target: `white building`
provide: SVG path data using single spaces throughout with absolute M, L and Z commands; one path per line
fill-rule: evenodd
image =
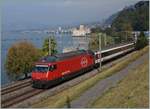
M 91 33 L 90 29 L 84 26 L 85 25 L 80 25 L 79 29 L 75 28 L 72 30 L 72 35 L 75 36 L 84 36 L 90 33 Z

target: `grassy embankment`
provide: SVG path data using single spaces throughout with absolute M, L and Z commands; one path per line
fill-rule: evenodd
M 147 107 L 148 109 L 149 99 L 149 76 L 148 69 L 149 67 L 148 62 L 148 58 L 144 63 L 135 69 L 133 69 L 129 75 L 121 81 L 114 87 L 107 91 L 95 101 L 94 101 L 90 107 L 98 107 L 102 108 L 107 107 L 107 108 L 111 107 L 114 108 L 118 107 L 123 108 L 136 108 Z
M 129 63 L 135 60 L 141 56 L 148 51 L 148 47 L 145 48 L 139 51 L 134 52 L 130 57 L 125 60 L 122 61 L 115 65 L 109 69 L 107 69 L 103 71 L 95 76 L 75 86 L 63 91 L 62 92 L 57 94 L 53 96 L 48 98 L 45 100 L 33 105 L 32 107 L 62 107 L 66 104 L 67 98 L 68 96 L 70 100 L 70 101 L 81 95 L 81 94 L 90 88 L 99 81 L 105 78 L 114 74 L 115 73 L 116 73 L 127 66 Z

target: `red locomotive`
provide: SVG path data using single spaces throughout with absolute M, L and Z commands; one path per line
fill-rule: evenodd
M 55 85 L 65 80 L 67 80 L 81 74 L 86 72 L 87 71 L 99 66 L 99 63 L 97 62 L 99 59 L 100 58 L 98 54 L 93 54 L 95 53 L 89 50 L 77 50 L 79 51 L 74 51 L 66 53 L 59 54 L 51 56 L 47 56 L 43 58 L 37 62 L 35 63 L 35 67 L 32 72 L 32 75 L 33 87 L 40 88 L 47 88 L 51 86 Z

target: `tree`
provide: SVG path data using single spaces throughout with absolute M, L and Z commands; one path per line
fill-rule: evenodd
M 103 29 L 102 31 L 101 27 L 98 26 L 98 27 L 91 28 L 91 33 L 96 33 L 103 32 Z
M 123 31 L 124 29 L 124 27 L 128 27 L 130 25 L 134 31 L 148 31 L 149 29 L 149 1 L 139 1 L 139 2 L 135 4 L 135 5 L 131 7 L 125 8 L 121 11 L 118 13 L 117 17 L 113 20 L 112 25 L 111 27 L 114 28 L 115 31 L 120 32 L 118 31 Z
M 108 35 L 112 36 L 113 32 L 113 29 L 111 28 L 107 28 L 104 30 L 104 34 L 105 33 Z
M 89 42 L 88 47 L 90 48 L 88 49 L 94 50 L 98 50 L 99 48 L 99 36 L 95 33 L 94 33 L 90 36 L 92 36 L 90 41 Z
M 145 35 L 144 32 L 140 32 L 140 34 L 137 39 L 136 44 L 135 46 L 137 50 L 144 48 L 147 44 L 148 46 L 148 40 Z
M 41 56 L 41 51 L 34 47 L 32 43 L 25 41 L 21 41 L 23 42 L 18 42 L 13 45 L 9 48 L 8 53 L 6 58 L 6 62 L 5 64 L 6 70 L 10 78 L 11 77 L 13 79 L 19 79 L 20 76 L 25 75 L 25 78 L 27 78 L 29 72 L 30 73 L 33 67 L 33 63 L 38 60 Z
M 52 37 L 50 37 L 50 47 L 51 55 L 53 55 L 57 53 L 57 45 L 56 40 Z M 43 51 L 45 56 L 49 54 L 49 38 L 46 38 L 44 41 L 44 42 L 42 50 Z

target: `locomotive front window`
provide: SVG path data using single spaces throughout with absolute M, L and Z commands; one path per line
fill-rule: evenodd
M 48 67 L 43 66 L 45 67 L 41 66 L 36 66 L 33 71 L 37 72 L 41 72 L 46 73 L 48 71 Z

